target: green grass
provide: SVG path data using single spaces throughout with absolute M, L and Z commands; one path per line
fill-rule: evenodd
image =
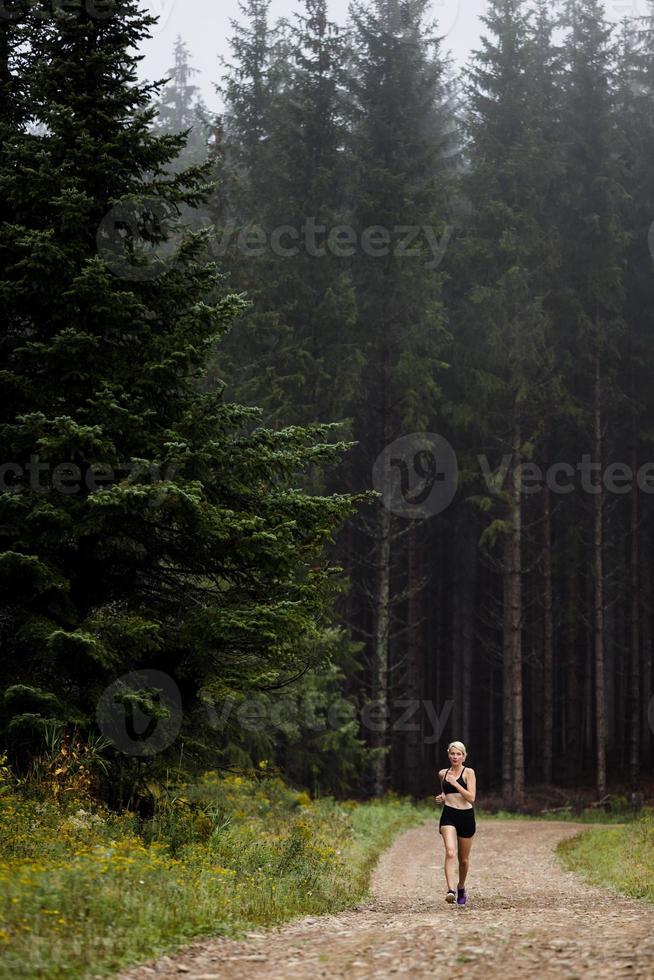
M 654 808 L 644 808 L 636 815 L 629 807 L 617 807 L 609 811 L 598 808 L 589 808 L 577 811 L 569 810 L 553 812 L 549 811 L 529 814 L 503 810 L 487 811 L 480 807 L 476 807 L 476 814 L 485 820 L 544 820 L 594 824 L 621 824 L 636 823 L 645 817 L 650 819 L 654 818 Z
M 628 896 L 654 902 L 654 820 L 650 814 L 622 827 L 595 827 L 559 844 L 556 851 L 565 867 L 580 874 L 589 883 L 611 887 Z
M 201 783 L 160 797 L 154 820 L 142 821 L 131 813 L 115 814 L 81 800 L 62 802 L 25 796 L 6 784 L 0 788 L 0 977 L 68 978 L 109 975 L 127 965 L 169 952 L 200 935 L 240 936 L 248 929 L 276 924 L 300 915 L 336 912 L 362 900 L 367 894 L 370 869 L 397 832 L 434 817 L 434 811 L 391 796 L 380 802 L 339 804 L 330 799 L 316 800 L 290 789 L 274 775 L 255 780 L 209 773 Z
M 351 887 L 355 889 L 359 900 L 368 895 L 368 884 L 371 872 L 379 856 L 390 844 L 399 831 L 436 818 L 433 809 L 420 804 L 416 806 L 392 797 L 388 801 L 380 803 L 372 802 L 356 806 L 352 811 L 352 835 L 349 847 L 348 858 L 352 865 Z

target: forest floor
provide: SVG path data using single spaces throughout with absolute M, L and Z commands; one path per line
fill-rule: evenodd
M 562 868 L 554 852 L 557 843 L 585 829 L 588 825 L 550 821 L 488 820 L 478 819 L 468 879 L 469 902 L 466 907 L 445 904 L 441 841 L 435 821 L 403 833 L 381 858 L 372 876 L 370 901 L 338 915 L 306 917 L 274 929 L 249 934 L 246 941 L 214 939 L 195 942 L 180 953 L 120 974 L 120 980 L 181 977 L 190 980 L 266 980 L 270 978 L 380 978 L 405 974 L 428 977 L 521 980 L 530 973 L 542 978 L 612 977 L 652 977 L 654 970 L 654 906 L 622 896 L 611 890 L 585 884 L 577 875 Z

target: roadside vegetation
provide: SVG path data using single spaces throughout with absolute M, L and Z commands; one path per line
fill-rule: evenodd
M 486 810 L 481 807 L 476 807 L 477 816 L 483 820 L 533 820 L 566 821 L 572 822 L 604 825 L 609 824 L 635 824 L 643 820 L 653 823 L 654 819 L 654 807 L 645 807 L 641 810 L 636 812 L 627 804 L 616 803 L 609 809 L 588 807 L 580 809 L 568 808 L 549 811 L 545 810 L 526 813 L 501 809 L 495 810 Z
M 112 812 L 78 790 L 69 791 L 55 782 L 18 786 L 7 766 L 1 766 L 0 796 L 0 975 L 57 978 L 108 975 L 127 965 L 168 952 L 200 935 L 242 935 L 248 928 L 269 926 L 300 915 L 334 912 L 361 901 L 367 893 L 370 869 L 397 832 L 433 816 L 433 810 L 392 796 L 376 803 L 336 802 L 331 798 L 312 800 L 307 793 L 291 789 L 265 763 L 249 775 L 208 772 L 197 783 L 152 787 L 155 808 L 147 820 L 133 812 Z
M 565 867 L 582 875 L 587 882 L 605 887 L 611 887 L 628 896 L 654 902 L 654 816 L 651 811 L 624 826 L 595 827 L 559 844 L 558 853 Z

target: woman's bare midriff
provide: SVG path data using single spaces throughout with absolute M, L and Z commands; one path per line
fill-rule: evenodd
M 450 802 L 449 800 L 443 801 L 443 805 L 448 806 L 457 809 L 471 809 L 474 805 L 460 797 L 459 799 L 454 799 Z

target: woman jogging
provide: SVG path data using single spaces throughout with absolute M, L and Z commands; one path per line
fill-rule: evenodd
M 436 802 L 444 804 L 438 827 L 445 847 L 445 861 L 444 868 L 447 886 L 446 902 L 452 903 L 456 900 L 458 905 L 465 905 L 467 900 L 465 885 L 473 836 L 476 830 L 476 824 L 473 804 L 475 800 L 476 790 L 476 780 L 474 770 L 464 764 L 467 753 L 465 745 L 459 741 L 453 741 L 448 745 L 449 768 L 440 770 L 441 792 L 436 798 Z M 459 871 L 458 883 L 455 890 L 457 850 Z

